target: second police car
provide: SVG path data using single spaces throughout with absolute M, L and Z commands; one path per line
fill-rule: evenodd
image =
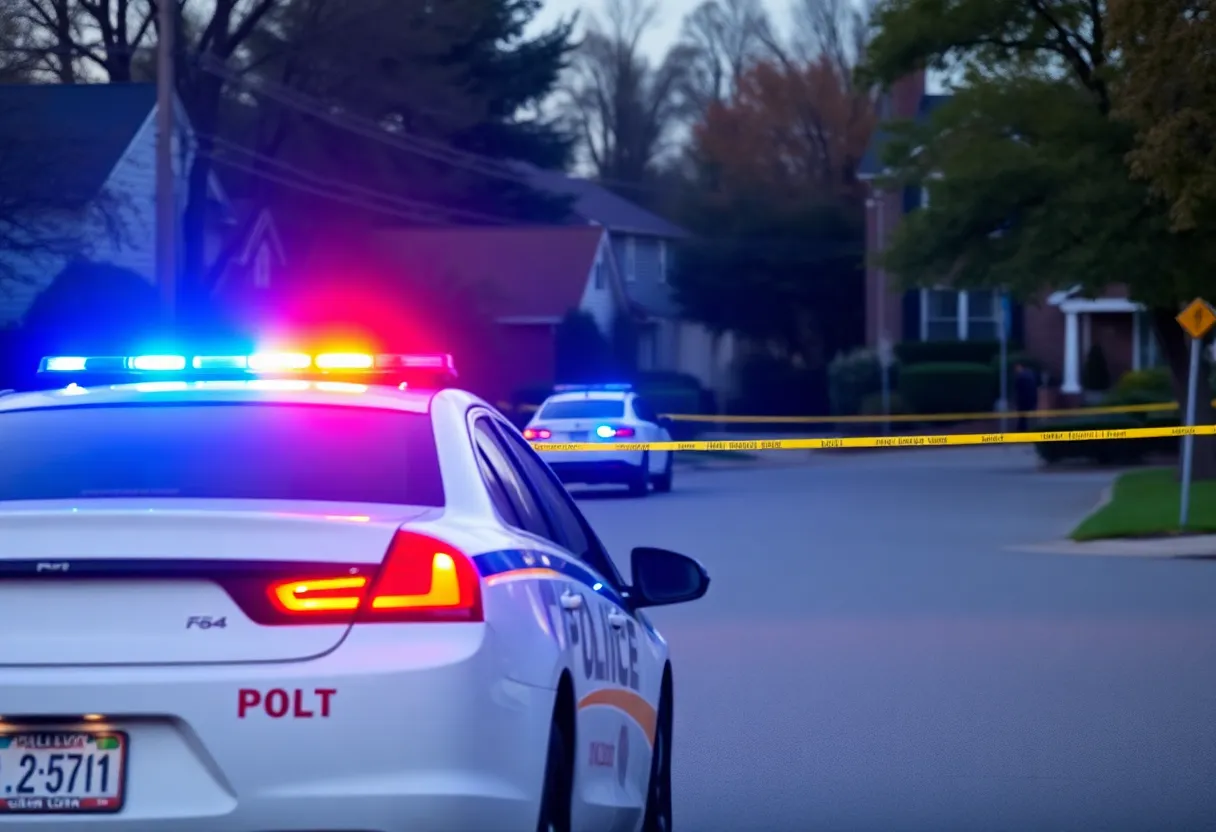
M 522 434 L 535 444 L 542 457 L 566 484 L 623 484 L 636 496 L 646 495 L 652 487 L 661 493 L 673 490 L 674 452 L 627 449 L 619 446 L 639 443 L 672 441 L 669 420 L 659 415 L 645 398 L 634 391 L 630 384 L 603 384 L 599 385 L 559 385 L 537 410 Z M 545 450 L 545 443 L 592 443 L 603 447 L 588 451 L 567 451 Z
M 672 551 L 640 548 L 632 552 L 632 582 L 626 582 L 569 495 L 529 445 L 497 411 L 468 392 L 394 383 L 420 369 L 447 370 L 443 356 L 283 355 L 60 357 L 43 361 L 44 376 L 63 376 L 53 389 L 0 396 L 0 830 L 148 832 L 397 831 L 670 830 L 671 744 L 675 686 L 667 645 L 644 610 L 701 597 L 710 581 L 698 562 Z

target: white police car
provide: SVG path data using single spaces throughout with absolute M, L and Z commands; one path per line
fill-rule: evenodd
M 597 830 L 670 830 L 673 674 L 667 647 L 642 610 L 699 598 L 710 582 L 699 563 L 668 550 L 633 550 L 632 583 L 627 585 L 560 482 L 498 411 L 466 392 L 383 385 L 413 370 L 447 371 L 440 356 L 321 355 L 66 357 L 43 360 L 44 374 L 77 383 L 0 399 L 0 830 L 157 832 Z
M 646 495 L 652 483 L 656 491 L 669 492 L 673 485 L 674 452 L 641 450 L 546 451 L 543 443 L 602 443 L 609 446 L 621 443 L 671 442 L 670 421 L 661 416 L 628 384 L 603 384 L 599 385 L 559 385 L 537 410 L 523 432 L 524 437 L 537 444 L 537 450 L 563 482 L 570 484 L 625 484 L 634 495 Z

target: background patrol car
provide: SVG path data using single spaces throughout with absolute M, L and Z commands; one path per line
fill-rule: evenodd
M 446 356 L 284 355 L 55 357 L 41 364 L 54 389 L 0 396 L 0 830 L 149 832 L 263 832 L 267 830 L 454 831 L 670 829 L 673 675 L 667 647 L 643 609 L 699 598 L 709 577 L 695 560 L 661 549 L 635 549 L 628 585 L 563 487 L 519 433 L 493 407 L 458 389 L 419 389 L 401 378 L 454 373 Z
M 543 443 L 602 443 L 608 445 L 651 442 L 670 442 L 669 421 L 658 414 L 645 398 L 637 394 L 629 384 L 605 384 L 601 385 L 559 385 L 538 409 L 523 432 L 524 437 L 535 443 L 542 457 L 566 484 L 624 484 L 637 497 L 647 494 L 651 485 L 659 492 L 672 491 L 674 452 L 641 450 L 571 451 L 545 451 Z

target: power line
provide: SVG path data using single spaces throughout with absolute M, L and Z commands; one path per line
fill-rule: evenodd
M 258 167 L 253 163 L 242 161 L 220 153 L 200 151 L 199 155 L 206 157 L 216 164 L 229 167 L 255 177 L 341 204 L 375 212 L 411 222 L 420 222 L 441 225 L 446 223 L 432 215 L 426 215 L 404 209 L 383 205 L 379 205 L 366 200 L 336 192 L 332 187 L 314 185 L 289 176 L 280 175 Z
M 208 140 L 223 152 L 238 154 L 252 160 L 246 164 L 257 162 L 277 169 L 278 175 L 298 178 L 315 187 L 348 192 L 352 197 L 379 200 L 393 204 L 405 211 L 429 212 L 445 215 L 449 218 L 500 225 L 514 225 L 519 223 L 511 218 L 458 208 L 453 208 L 397 195 L 324 177 L 279 159 L 266 155 L 214 134 L 198 133 L 199 137 Z
M 321 99 L 291 89 L 283 85 L 261 78 L 252 78 L 228 67 L 217 58 L 206 53 L 198 59 L 201 68 L 248 92 L 255 93 L 283 105 L 314 117 L 340 129 L 384 143 L 406 152 L 477 174 L 536 188 L 536 183 L 527 175 L 501 160 L 456 148 L 445 142 L 416 135 L 402 129 L 391 131 L 373 119 L 337 111 Z M 590 181 L 597 185 L 653 193 L 662 192 L 658 186 L 608 179 L 588 180 L 562 173 L 573 181 Z

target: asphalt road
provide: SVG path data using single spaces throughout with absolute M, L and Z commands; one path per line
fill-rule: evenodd
M 680 472 L 673 493 L 639 500 L 592 494 L 579 502 L 624 569 L 634 545 L 665 546 L 700 558 L 714 577 L 708 596 L 692 605 L 655 610 L 654 618 L 672 645 L 677 693 L 675 752 L 676 826 L 683 832 L 930 830 L 1216 830 L 1216 562 L 1090 558 L 1009 552 L 1005 547 L 1060 538 L 1094 505 L 1109 473 L 1039 473 L 1023 447 L 820 455 L 804 467 Z

